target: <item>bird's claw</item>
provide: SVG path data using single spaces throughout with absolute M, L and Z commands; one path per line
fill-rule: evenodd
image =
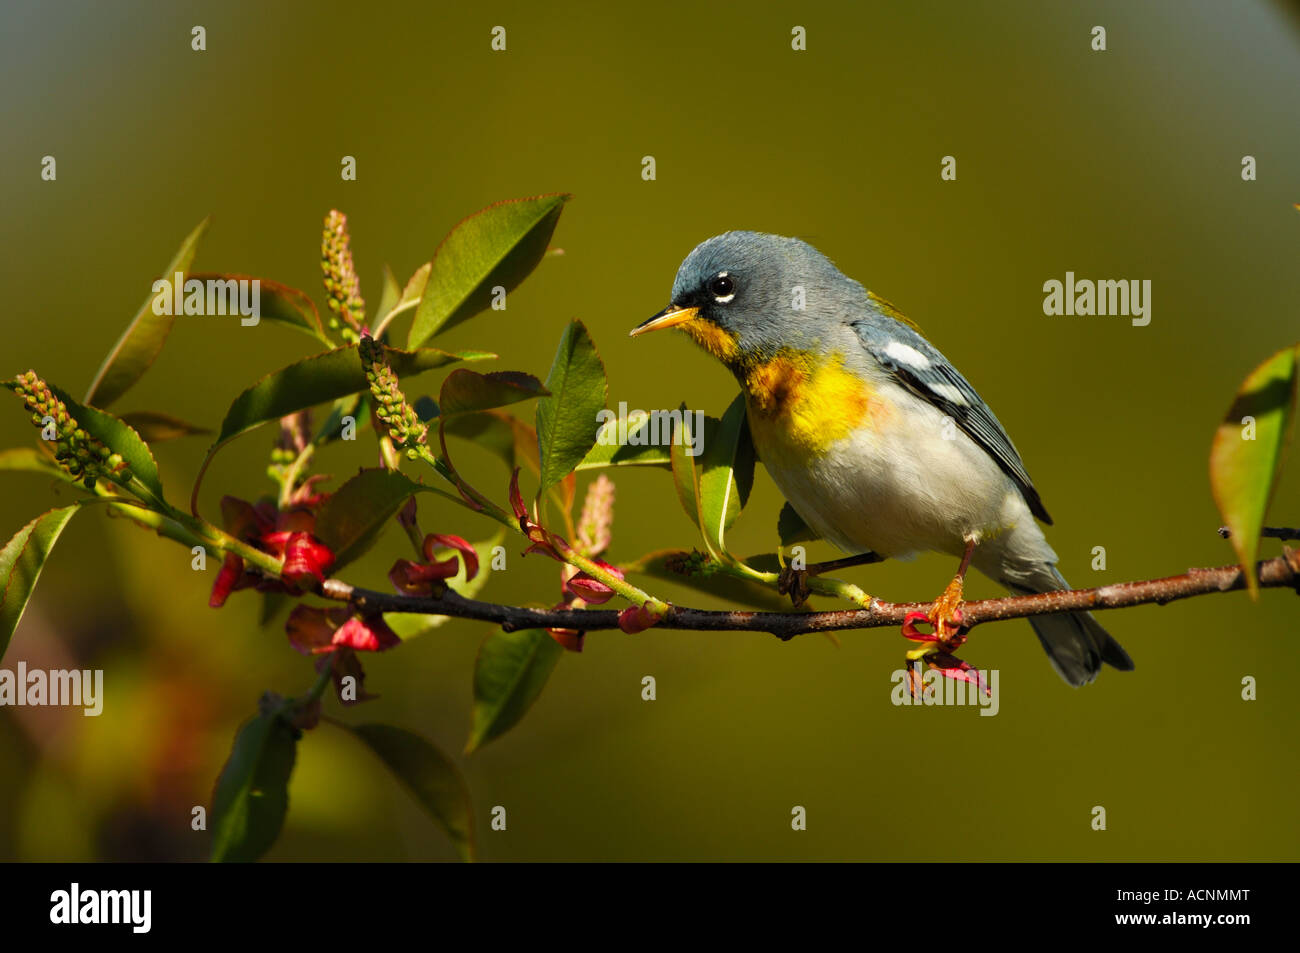
M 959 633 L 962 627 L 960 606 L 963 600 L 964 582 L 962 575 L 957 575 L 933 604 L 928 618 L 934 628 L 935 634 L 942 640 L 946 641 Z
M 943 677 L 968 682 L 987 695 L 991 692 L 984 683 L 977 669 L 952 654 L 954 650 L 964 644 L 967 637 L 960 606 L 962 601 L 962 578 L 958 575 L 932 606 L 930 612 L 913 611 L 905 615 L 902 634 L 919 645 L 906 653 L 909 691 L 913 698 L 921 698 L 923 686 L 922 665 L 931 670 L 939 671 Z M 926 633 L 915 628 L 921 622 L 928 623 L 934 631 Z

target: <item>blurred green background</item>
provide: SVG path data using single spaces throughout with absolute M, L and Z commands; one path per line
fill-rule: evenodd
M 319 233 L 330 207 L 348 212 L 363 292 L 373 307 L 384 262 L 404 281 L 459 218 L 499 198 L 573 191 L 548 256 L 508 303 L 434 342 L 498 350 L 502 367 L 544 375 L 565 320 L 580 316 L 602 350 L 613 406 L 724 408 L 736 390 L 728 374 L 680 335 L 629 341 L 626 330 L 664 305 L 679 261 L 699 240 L 734 227 L 801 235 L 911 316 L 996 408 L 1057 521 L 1049 533 L 1067 579 L 1081 587 L 1231 562 L 1206 480 L 1209 439 L 1245 373 L 1299 333 L 1300 37 L 1293 8 L 1271 3 L 719 4 L 666 2 L 617 8 L 501 3 L 482 13 L 469 4 L 6 3 L 0 13 L 0 278 L 6 291 L 0 373 L 34 368 L 79 395 L 183 236 L 206 214 L 215 216 L 195 267 L 260 275 L 306 289 L 320 301 Z M 1001 673 L 1001 712 L 892 706 L 890 677 L 909 645 L 890 629 L 780 642 L 758 634 L 595 634 L 561 662 L 539 703 L 512 733 L 463 759 L 480 625 L 458 622 L 365 663 L 378 700 L 342 716 L 416 729 L 459 759 L 471 788 L 485 860 L 652 859 L 1297 859 L 1300 821 L 1290 807 L 1300 776 L 1294 745 L 1300 698 L 1290 660 L 1297 632 L 1295 596 L 1269 590 L 1256 606 L 1242 593 L 1104 614 L 1138 665 L 1076 692 L 1056 677 L 1024 621 L 980 628 L 963 657 Z M 205 607 L 213 575 L 191 572 L 188 552 L 97 512 L 74 520 L 49 564 L 3 664 L 106 669 L 103 717 L 53 709 L 0 710 L 0 857 L 8 859 L 199 859 L 208 835 L 190 831 L 190 806 L 206 802 L 235 730 L 265 688 L 297 694 L 314 675 L 275 624 L 259 629 L 256 597 L 237 593 L 220 612 Z M 302 743 L 287 828 L 270 859 L 454 859 L 452 847 L 369 753 L 327 725 Z M 214 427 L 240 389 L 313 348 L 287 328 L 181 318 L 154 370 L 113 409 L 161 409 Z M 614 559 L 697 541 L 662 471 L 619 472 Z M 1044 317 L 1041 284 L 1070 270 L 1080 277 L 1151 279 L 1153 319 L 1142 329 L 1121 318 Z M 202 505 L 268 492 L 266 429 L 234 442 L 207 475 Z M 848 576 L 884 599 L 932 599 L 953 573 L 949 558 L 854 569 Z M 484 593 L 495 601 L 555 601 L 555 564 L 516 557 Z M 732 541 L 739 552 L 770 551 L 780 496 L 763 473 Z M 6 473 L 0 492 L 2 536 L 57 500 L 43 478 Z M 168 493 L 183 501 L 207 444 L 201 437 L 156 448 Z M 423 501 L 423 528 L 485 538 L 488 521 Z M 1292 458 L 1269 522 L 1300 523 L 1300 461 Z M 348 579 L 375 586 L 406 543 L 393 532 Z M 331 447 L 320 467 L 341 477 L 374 460 L 371 442 Z M 16 401 L 0 417 L 0 447 L 34 437 Z M 468 469 L 504 497 L 505 471 L 468 450 Z M 487 830 L 492 806 L 507 807 L 508 831 Z M 507 27 L 508 52 L 490 52 L 489 30 Z M 357 157 L 358 181 L 340 181 L 341 156 Z M 793 25 L 808 28 L 808 52 L 790 51 Z M 657 585 L 658 594 L 696 605 L 709 599 Z M 1092 25 L 1108 28 L 1108 51 L 1090 50 Z M 790 830 L 792 806 L 808 808 L 808 831 Z M 958 180 L 940 181 L 942 156 L 957 157 Z M 641 701 L 642 676 L 657 677 L 658 701 Z M 207 28 L 207 52 L 189 49 L 194 24 Z M 44 154 L 57 157 L 57 182 L 39 178 Z M 1240 179 L 1245 154 L 1258 158 L 1258 182 Z M 1245 675 L 1258 678 L 1258 701 L 1240 700 Z M 1094 805 L 1107 808 L 1108 831 L 1089 828 Z M 641 180 L 642 156 L 656 156 L 658 180 Z M 1092 547 L 1106 547 L 1107 570 L 1090 569 Z M 997 594 L 981 577 L 970 593 Z

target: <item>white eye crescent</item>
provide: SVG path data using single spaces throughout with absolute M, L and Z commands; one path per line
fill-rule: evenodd
M 735 283 L 726 270 L 714 276 L 708 283 L 708 290 L 718 304 L 726 304 L 735 298 Z

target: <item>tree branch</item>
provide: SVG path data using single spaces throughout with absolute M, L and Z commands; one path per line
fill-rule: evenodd
M 986 622 L 1073 611 L 1123 608 L 1147 604 L 1164 604 L 1188 597 L 1246 589 L 1244 574 L 1237 565 L 1206 569 L 1191 569 L 1183 575 L 1108 585 L 1086 590 L 1067 590 L 962 603 L 961 609 L 967 630 Z M 508 631 L 530 628 L 564 628 L 589 631 L 618 629 L 617 610 L 547 610 L 494 604 L 466 598 L 449 590 L 435 597 L 406 596 L 356 588 L 335 578 L 323 583 L 321 594 L 330 599 L 347 602 L 362 612 L 431 614 L 493 622 Z M 784 640 L 806 633 L 902 625 L 908 612 L 929 611 L 930 603 L 890 603 L 873 599 L 869 608 L 814 612 L 719 611 L 672 606 L 655 628 L 700 631 L 756 631 L 774 634 Z M 1300 550 L 1287 550 L 1285 555 L 1257 563 L 1261 588 L 1292 588 L 1300 595 Z

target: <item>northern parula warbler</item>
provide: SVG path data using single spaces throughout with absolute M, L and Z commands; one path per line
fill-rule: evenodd
M 937 550 L 963 559 L 956 587 L 968 562 L 1015 594 L 1036 593 L 1069 588 L 1055 565 L 1058 558 L 1034 518 L 1052 523 L 1018 453 L 994 414 L 964 377 L 892 305 L 841 273 L 824 255 L 802 240 L 735 230 L 702 242 L 687 256 L 676 275 L 669 307 L 632 330 L 633 336 L 661 328 L 679 327 L 731 370 L 743 388 L 749 426 L 759 458 L 793 509 L 815 533 L 865 562 Z M 1128 654 L 1088 613 L 1041 615 L 1029 620 L 1058 673 L 1074 687 L 1093 681 L 1104 662 L 1122 671 L 1134 668 Z

